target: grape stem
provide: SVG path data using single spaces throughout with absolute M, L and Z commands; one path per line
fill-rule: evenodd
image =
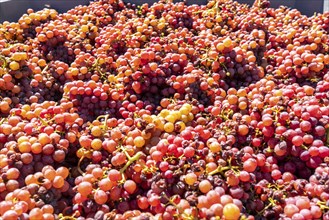
M 284 186 L 280 186 L 277 184 L 272 184 L 270 183 L 266 185 L 268 186 L 266 187 L 271 188 L 277 191 L 282 189 Z
M 62 212 L 59 216 L 59 219 L 62 220 L 76 220 L 76 218 L 74 217 L 76 213 L 75 213 L 71 216 L 63 216 Z
M 83 154 L 79 160 L 77 167 L 78 171 L 82 176 L 84 173 L 81 169 L 80 166 L 81 166 L 81 162 L 82 162 L 85 157 L 86 159 L 86 155 L 88 159 L 89 158 L 88 155 L 90 156 L 90 155 L 92 151 L 93 150 L 84 150 Z
M 97 58 L 95 62 L 92 66 L 92 68 L 96 70 L 101 76 L 101 79 L 102 77 L 105 81 L 106 80 L 106 76 L 104 72 L 100 69 L 99 63 L 99 59 L 101 58 Z
M 321 210 L 329 210 L 329 206 L 326 205 L 326 202 L 320 201 L 318 201 L 317 204 L 318 205 L 320 206 Z
M 97 121 L 98 119 L 98 121 L 102 118 L 104 118 L 104 122 L 102 126 L 102 129 L 106 131 L 108 130 L 107 121 L 109 117 L 109 114 L 105 115 L 101 115 L 96 118 Z
M 0 122 L 0 126 L 1 125 L 8 119 L 6 118 L 2 118 Z
M 219 115 L 222 120 L 224 120 L 224 122 L 228 120 L 230 120 L 230 118 L 233 114 L 233 110 L 229 109 L 231 110 L 223 109 L 220 114 L 221 115 Z
M 7 61 L 4 56 L 0 55 L 0 60 L 2 60 L 4 62 L 2 66 L 2 68 L 5 68 L 7 65 Z
M 126 59 L 128 65 L 131 69 L 134 73 L 135 71 L 135 70 L 131 65 L 128 59 Z
M 193 220 L 195 219 L 194 216 L 188 214 L 180 207 L 174 202 L 174 198 L 170 198 L 163 192 L 162 191 L 161 196 L 169 201 L 168 202 L 167 204 L 169 204 L 173 206 L 177 209 L 178 213 L 177 212 L 176 216 L 180 216 L 180 215 L 182 216 L 184 220 Z
M 49 122 L 51 122 L 55 120 L 55 118 L 53 118 L 47 121 L 42 118 L 39 116 L 38 117 L 40 121 L 41 121 L 44 126 L 49 126 Z
M 156 166 L 152 165 L 150 166 L 152 167 L 149 167 L 145 165 L 143 165 L 143 167 L 142 172 L 148 174 L 154 174 L 158 169 Z
M 223 166 L 218 166 L 217 168 L 209 173 L 207 174 L 211 176 L 216 174 L 219 173 L 223 173 L 224 171 L 237 169 L 240 167 L 236 166 L 229 166 L 221 167 Z
M 202 16 L 207 16 L 210 14 L 208 13 L 215 12 L 217 13 L 215 14 L 219 14 L 221 8 L 219 8 L 219 1 L 217 1 L 216 4 L 215 3 L 212 7 L 205 11 L 199 10 L 201 11 L 194 12 L 194 14 L 198 14 L 202 13 Z
M 305 150 L 307 150 L 309 148 L 305 145 L 303 143 L 300 147 Z
M 59 219 L 61 220 L 76 220 L 76 218 L 74 217 L 68 216 L 64 216 Z
M 120 169 L 120 173 L 123 174 L 128 167 L 135 161 L 139 159 L 142 155 L 142 152 L 140 152 L 136 153 L 132 158 L 125 150 L 124 152 L 125 154 L 128 159 L 128 161 L 123 168 Z
M 42 75 L 46 75 L 45 74 L 49 67 L 49 65 L 46 65 L 44 69 L 42 71 Z
M 85 157 L 84 155 L 82 156 L 81 157 L 78 162 L 77 168 L 79 173 L 82 175 L 84 172 L 81 170 L 80 165 L 81 167 L 81 163 Z
M 265 207 L 264 208 L 264 209 L 259 212 L 256 212 L 261 216 L 263 216 L 264 211 L 270 208 L 271 207 L 277 206 L 276 205 L 276 200 L 270 197 L 269 199 L 268 197 L 268 201 L 271 202 Z
M 173 200 L 173 199 L 168 197 L 163 191 L 161 194 L 161 196 L 168 200 L 168 204 L 173 205 L 178 211 L 182 211 L 181 210 Z
M 275 115 L 274 122 L 278 122 L 279 113 L 283 110 L 283 107 L 279 107 L 275 106 L 276 107 L 272 107 L 272 109 Z

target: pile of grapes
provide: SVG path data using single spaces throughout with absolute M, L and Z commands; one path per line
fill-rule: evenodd
M 160 1 L 151 5 L 144 4 L 138 6 L 117 0 L 99 0 L 84 6 L 78 6 L 61 15 L 51 8 L 35 12 L 30 9 L 16 22 L 0 23 L 0 220 L 154 220 L 193 220 L 202 219 L 217 220 L 290 219 L 294 220 L 329 219 L 329 12 L 308 17 L 296 10 L 283 7 L 271 9 L 268 0 L 256 1 L 252 7 L 229 0 L 210 0 L 207 5 L 187 5 L 183 2 Z

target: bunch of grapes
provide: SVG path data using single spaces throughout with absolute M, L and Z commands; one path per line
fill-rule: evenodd
M 211 0 L 205 5 L 188 5 L 183 2 L 161 1 L 152 4 L 137 5 L 117 0 L 99 0 L 83 6 L 78 6 L 60 15 L 52 8 L 34 12 L 31 8 L 16 22 L 0 24 L 0 219 L 89 220 L 159 219 L 163 220 L 216 219 L 234 220 L 277 219 L 305 220 L 314 219 L 329 219 L 329 81 L 328 12 L 308 17 L 296 10 L 285 7 L 271 8 L 268 1 L 256 1 L 252 7 L 234 1 Z

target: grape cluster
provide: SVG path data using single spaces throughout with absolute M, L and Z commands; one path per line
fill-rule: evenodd
M 211 0 L 205 5 L 187 5 L 183 2 L 161 1 L 152 4 L 135 5 L 118 0 L 98 0 L 84 6 L 78 6 L 60 15 L 52 8 L 35 12 L 30 9 L 16 22 L 0 24 L 0 219 L 91 220 L 159 219 L 164 220 L 217 219 L 234 220 L 289 219 L 294 220 L 329 219 L 329 46 L 329 12 L 310 17 L 304 16 L 298 10 L 285 7 L 271 8 L 269 1 L 256 1 L 252 7 L 229 0 Z

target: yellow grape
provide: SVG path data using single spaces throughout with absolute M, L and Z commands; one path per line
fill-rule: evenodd
M 240 210 L 237 205 L 236 205 L 233 203 L 229 203 L 225 205 L 223 209 L 223 217 L 224 215 L 225 219 L 230 220 L 238 220 L 240 216 Z

